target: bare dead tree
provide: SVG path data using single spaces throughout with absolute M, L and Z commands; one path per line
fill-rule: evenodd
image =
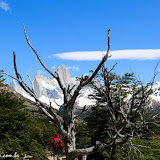
M 24 25 L 24 30 L 26 41 L 37 57 L 38 60 L 43 67 L 52 77 L 56 79 L 62 92 L 64 97 L 63 100 L 63 107 L 64 113 L 62 117 L 59 116 L 51 104 L 47 105 L 40 101 L 37 97 L 34 91 L 33 84 L 31 89 L 23 80 L 21 76 L 18 71 L 16 63 L 16 55 L 13 51 L 14 68 L 16 76 L 16 77 L 10 75 L 6 73 L 2 73 L 9 76 L 17 81 L 24 90 L 34 98 L 37 104 L 42 111 L 52 120 L 59 130 L 63 136 L 67 160 L 72 160 L 77 157 L 80 156 L 84 156 L 85 157 L 90 154 L 103 150 L 114 143 L 117 139 L 116 137 L 112 137 L 114 138 L 108 142 L 103 144 L 99 144 L 88 148 L 82 149 L 76 149 L 76 137 L 75 139 L 76 134 L 74 130 L 75 128 L 75 118 L 78 117 L 74 115 L 74 105 L 77 98 L 82 88 L 87 85 L 94 79 L 98 72 L 109 57 L 110 45 L 110 38 L 109 34 L 110 30 L 108 30 L 108 49 L 106 53 L 103 57 L 99 64 L 90 77 L 86 78 L 82 77 L 77 87 L 73 86 L 72 87 L 68 85 L 67 87 L 64 86 L 57 72 L 54 73 L 49 70 L 44 64 L 40 58 L 38 54 L 34 48 L 31 44 L 28 38 L 26 32 L 25 27 Z M 118 143 L 124 143 L 122 142 L 115 142 Z M 30 77 L 28 76 L 30 80 L 31 81 Z M 70 92 L 73 91 L 73 93 Z
M 87 155 L 97 152 L 100 152 L 108 148 L 112 147 L 116 145 L 122 145 L 130 139 L 134 137 L 134 134 L 139 134 L 140 129 L 145 123 L 146 125 L 150 122 L 145 121 L 143 117 L 142 107 L 146 102 L 147 99 L 150 94 L 150 89 L 147 93 L 145 90 L 145 87 L 141 86 L 140 88 L 132 88 L 132 96 L 128 104 L 124 105 L 121 101 L 121 93 L 125 89 L 120 85 L 119 81 L 116 86 L 112 87 L 111 82 L 112 80 L 108 79 L 108 76 L 115 66 L 115 64 L 109 72 L 104 64 L 110 56 L 109 57 L 110 45 L 110 36 L 109 34 L 110 30 L 108 30 L 108 48 L 106 53 L 103 57 L 99 64 L 90 77 L 81 77 L 78 86 L 72 86 L 68 85 L 67 87 L 64 86 L 57 72 L 51 72 L 44 64 L 40 58 L 37 52 L 31 44 L 27 36 L 26 31 L 24 25 L 24 32 L 26 40 L 29 46 L 33 51 L 37 57 L 38 60 L 45 70 L 54 78 L 55 78 L 63 94 L 63 106 L 62 106 L 64 113 L 62 116 L 59 116 L 54 108 L 50 102 L 50 105 L 45 104 L 38 99 L 35 93 L 33 85 L 31 89 L 24 81 L 18 71 L 16 63 L 16 55 L 13 51 L 14 68 L 16 77 L 10 75 L 6 73 L 2 72 L 2 74 L 5 74 L 16 80 L 24 90 L 34 98 L 38 107 L 50 118 L 52 122 L 56 125 L 63 137 L 65 148 L 66 156 L 67 160 L 73 160 L 78 157 L 82 155 L 85 160 Z M 77 149 L 76 146 L 75 120 L 77 117 L 74 112 L 75 104 L 76 100 L 80 93 L 81 89 L 90 84 L 94 88 L 100 91 L 104 94 L 106 102 L 103 105 L 107 108 L 111 116 L 111 121 L 114 122 L 114 130 L 107 131 L 110 138 L 107 143 L 98 143 L 88 148 Z M 95 79 L 95 78 L 102 67 L 103 73 L 102 77 L 104 81 L 104 87 L 100 82 L 98 86 L 91 82 Z M 138 121 L 134 121 L 134 117 L 138 114 L 142 118 Z M 115 96 L 117 96 L 119 100 L 118 101 L 114 101 Z M 86 106 L 84 106 L 81 113 L 86 110 Z M 137 100 L 137 96 L 141 96 L 141 99 Z M 27 75 L 31 83 L 32 84 L 31 78 Z

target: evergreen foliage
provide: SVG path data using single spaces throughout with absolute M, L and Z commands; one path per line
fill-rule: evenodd
M 45 149 L 49 147 L 49 144 L 56 132 L 55 128 L 40 119 L 31 116 L 28 111 L 23 110 L 26 106 L 23 103 L 25 102 L 15 98 L 7 91 L 1 88 L 0 93 L 0 145 L 0 153 L 1 155 L 8 154 L 14 155 L 15 151 L 21 158 L 25 156 L 26 155 L 24 154 L 33 156 L 33 159 L 45 160 L 46 156 Z M 1 80 L 0 85 L 4 85 Z
M 133 108 L 138 108 L 143 111 L 146 103 L 139 103 L 145 100 L 144 96 L 151 94 L 152 90 L 147 90 L 146 86 L 141 85 L 142 83 L 135 78 L 133 74 L 128 73 L 121 77 L 112 72 L 106 72 L 106 82 L 103 78 L 104 74 L 103 69 L 102 72 L 96 76 L 97 80 L 89 85 L 94 88 L 94 94 L 89 97 L 96 100 L 96 105 L 91 108 L 91 112 L 88 116 L 84 118 L 82 122 L 77 121 L 76 132 L 76 142 L 77 148 L 86 148 L 96 144 L 96 141 L 100 141 L 101 143 L 106 142 L 111 139 L 109 133 L 114 133 L 115 125 L 117 129 L 124 125 L 123 116 L 119 116 L 120 110 L 121 105 L 125 111 L 128 102 L 129 103 L 134 103 Z M 26 111 L 24 110 L 25 106 L 22 101 L 13 98 L 11 94 L 3 89 L 4 90 L 0 90 L 0 154 L 12 154 L 13 156 L 16 151 L 22 158 L 26 154 L 32 155 L 34 159 L 46 159 L 46 155 L 45 150 L 51 140 L 57 131 L 49 125 L 44 122 L 40 119 L 34 118 Z M 150 160 L 160 159 L 159 155 L 160 155 L 159 145 L 160 135 L 159 130 L 152 125 L 149 126 L 155 131 L 156 136 L 149 134 L 147 129 L 142 127 L 141 130 L 137 130 L 137 133 L 143 133 L 144 136 L 139 137 L 135 137 L 132 141 L 135 145 L 144 146 L 149 146 L 149 148 L 145 147 L 137 147 L 136 152 L 134 146 L 130 147 L 129 143 L 127 142 L 121 146 L 114 146 L 108 149 L 101 153 L 96 153 L 93 155 L 88 156 L 88 159 L 101 160 L 105 159 L 107 160 L 112 159 L 110 160 L 134 159 L 138 159 L 142 160 L 145 159 Z M 109 103 L 105 106 L 107 100 L 106 97 L 107 93 L 111 93 L 110 90 L 112 91 L 111 99 L 115 106 L 110 106 L 115 115 L 117 122 L 113 121 L 108 107 Z M 135 114 L 131 119 L 133 123 L 141 119 L 140 114 Z M 133 99 L 129 102 L 127 99 L 128 95 L 134 95 Z M 132 129 L 130 128 L 123 131 L 123 135 L 124 134 Z M 3 86 L 3 80 L 0 80 L 0 86 Z M 132 116 L 131 112 L 128 116 Z M 109 85 L 111 87 L 106 87 Z M 144 155 L 143 157 L 141 153 Z
M 86 148 L 90 146 L 91 144 L 91 140 L 90 133 L 92 133 L 88 130 L 87 125 L 83 124 L 85 123 L 79 122 L 78 122 L 76 126 L 76 134 L 77 132 L 76 137 L 76 145 L 78 149 L 81 148 Z
M 100 141 L 101 143 L 106 142 L 110 140 L 110 133 L 114 135 L 115 131 L 115 126 L 117 129 L 123 127 L 123 125 L 125 129 L 124 121 L 124 117 L 120 113 L 120 107 L 121 105 L 126 112 L 128 105 L 129 107 L 128 103 L 132 103 L 133 108 L 131 112 L 138 108 L 141 114 L 138 113 L 137 114 L 129 113 L 130 119 L 132 123 L 136 122 L 141 121 L 141 115 L 152 123 L 155 119 L 150 119 L 149 113 L 145 114 L 145 107 L 147 103 L 147 98 L 152 92 L 152 90 L 143 85 L 141 81 L 137 80 L 133 73 L 127 73 L 121 77 L 116 75 L 112 70 L 113 68 L 108 72 L 104 67 L 101 72 L 97 75 L 96 80 L 89 85 L 94 89 L 94 94 L 89 96 L 91 99 L 95 99 L 96 103 L 91 109 L 90 113 L 83 122 L 78 124 L 77 135 L 77 146 L 84 148 L 96 144 L 96 141 Z M 125 160 L 134 159 L 159 159 L 160 152 L 159 147 L 159 142 L 154 140 L 159 138 L 159 133 L 158 128 L 151 124 L 148 125 L 149 129 L 153 130 L 155 134 L 155 137 L 151 131 L 150 133 L 148 129 L 145 125 L 140 128 L 133 127 L 131 128 L 127 128 L 121 133 L 123 134 L 128 133 L 135 130 L 138 136 L 138 137 L 134 133 L 134 139 L 132 143 L 138 146 L 147 146 L 145 147 L 137 147 L 137 150 L 127 142 L 121 146 L 114 146 L 104 151 L 100 154 L 88 156 L 88 160 L 91 159 L 97 159 L 114 160 L 118 160 L 127 159 Z M 108 105 L 110 105 L 110 108 L 115 116 L 116 120 L 114 122 L 110 111 Z M 128 97 L 131 97 L 129 101 L 128 102 Z M 112 101 L 110 104 L 109 97 Z M 150 148 L 146 147 L 149 146 Z

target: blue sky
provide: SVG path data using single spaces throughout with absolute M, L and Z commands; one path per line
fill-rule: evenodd
M 39 63 L 34 54 L 26 42 L 23 30 L 23 24 L 25 24 L 27 34 L 29 39 L 41 58 L 45 65 L 52 71 L 60 65 L 63 64 L 69 69 L 72 77 L 79 77 L 83 74 L 88 74 L 91 69 L 95 69 L 101 58 L 103 53 L 107 50 L 107 31 L 110 27 L 111 43 L 111 50 L 112 58 L 105 63 L 110 68 L 115 62 L 119 62 L 115 71 L 117 74 L 121 75 L 127 72 L 135 72 L 137 77 L 138 77 L 145 82 L 149 82 L 153 75 L 154 69 L 160 58 L 160 0 L 48 0 L 44 1 L 40 0 L 0 0 L 0 69 L 2 69 L 9 74 L 14 75 L 13 62 L 13 51 L 16 51 L 17 60 L 17 64 L 19 72 L 27 83 L 29 82 L 27 77 L 25 74 L 26 72 L 33 78 L 38 70 L 42 70 L 41 74 L 48 77 L 49 76 Z M 12 80 L 5 76 L 7 84 Z M 156 80 L 160 81 L 160 75 L 157 75 Z

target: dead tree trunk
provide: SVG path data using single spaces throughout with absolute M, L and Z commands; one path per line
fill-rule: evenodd
M 76 149 L 76 143 L 75 122 L 75 118 L 77 117 L 74 113 L 74 105 L 77 98 L 82 88 L 87 85 L 92 81 L 107 59 L 109 58 L 110 42 L 109 29 L 108 32 L 108 49 L 105 56 L 104 56 L 99 64 L 91 76 L 87 79 L 82 76 L 78 86 L 75 89 L 75 86 L 69 87 L 71 86 L 66 87 L 64 86 L 59 77 L 58 73 L 52 73 L 43 63 L 40 58 L 38 54 L 29 41 L 26 33 L 25 26 L 24 27 L 24 31 L 27 43 L 36 55 L 38 60 L 43 67 L 49 72 L 52 77 L 56 79 L 59 85 L 59 86 L 63 93 L 64 98 L 63 100 L 64 102 L 62 108 L 63 106 L 64 113 L 62 117 L 58 116 L 55 110 L 51 104 L 47 105 L 41 102 L 37 97 L 34 91 L 33 85 L 32 85 L 32 89 L 28 87 L 28 86 L 23 80 L 18 71 L 16 63 L 16 57 L 15 52 L 13 52 L 14 66 L 16 77 L 14 77 L 6 73 L 3 73 L 15 79 L 25 91 L 31 95 L 35 100 L 37 104 L 48 117 L 52 120 L 59 130 L 63 137 L 65 147 L 66 155 L 67 160 L 72 160 L 79 156 L 88 155 L 95 152 L 101 150 L 99 149 L 105 148 L 106 144 L 103 144 L 103 148 L 102 146 L 94 146 L 89 148 L 83 149 Z M 33 83 L 32 82 L 29 76 L 27 75 L 29 77 L 31 84 Z M 71 94 L 71 91 L 73 91 L 73 94 Z
M 88 148 L 76 149 L 76 143 L 75 122 L 75 118 L 77 117 L 74 113 L 75 102 L 82 88 L 87 85 L 94 79 L 98 72 L 109 57 L 110 45 L 110 40 L 109 31 L 111 30 L 108 30 L 108 49 L 106 53 L 102 59 L 99 64 L 90 77 L 87 78 L 82 76 L 82 78 L 81 78 L 78 86 L 71 86 L 65 87 L 61 81 L 57 72 L 53 73 L 43 64 L 38 54 L 29 41 L 26 32 L 25 28 L 24 26 L 24 31 L 27 42 L 31 49 L 32 49 L 41 65 L 49 72 L 52 77 L 56 79 L 62 92 L 64 97 L 63 102 L 63 106 L 60 106 L 63 108 L 64 112 L 63 116 L 61 118 L 57 113 L 57 112 L 51 104 L 47 105 L 41 102 L 37 97 L 35 93 L 33 85 L 31 89 L 28 86 L 23 80 L 18 71 L 16 63 L 16 57 L 15 52 L 13 52 L 14 62 L 14 68 L 16 76 L 17 77 L 14 77 L 6 73 L 2 72 L 2 74 L 5 74 L 15 79 L 25 91 L 31 95 L 35 100 L 40 109 L 50 118 L 57 127 L 63 137 L 65 148 L 66 156 L 67 160 L 73 160 L 78 157 L 81 156 L 85 159 L 86 156 L 93 153 L 101 151 L 109 147 L 112 147 L 116 145 L 121 145 L 125 143 L 129 138 L 132 134 L 125 134 L 127 135 L 120 134 L 121 130 L 117 130 L 115 127 L 115 134 L 111 139 L 111 140 L 105 143 L 100 143 Z M 129 123 L 128 119 L 123 110 L 122 109 L 122 114 L 126 123 Z M 111 103 L 110 108 L 113 105 L 111 100 L 110 99 L 109 94 L 107 95 L 106 93 L 108 103 Z M 114 121 L 115 119 L 115 115 L 114 115 L 111 110 L 111 114 Z M 106 88 L 110 89 L 110 86 L 106 86 Z M 30 80 L 32 84 L 32 82 L 29 76 L 28 76 Z M 105 84 L 109 83 L 107 82 L 107 80 Z M 84 109 L 85 111 L 85 106 Z

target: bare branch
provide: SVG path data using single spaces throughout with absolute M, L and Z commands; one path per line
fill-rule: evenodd
M 68 85 L 67 92 L 69 95 L 73 89 L 74 89 L 76 85 L 73 85 L 70 89 L 70 85 Z
M 4 72 L 0 72 L 0 74 L 3 74 L 8 76 L 18 81 L 20 80 L 16 78 L 11 75 Z
M 23 24 L 25 36 L 26 38 L 26 40 L 31 49 L 33 50 L 37 57 L 42 66 L 55 78 L 57 77 L 44 65 L 40 58 L 38 54 L 29 41 L 26 33 L 25 26 L 24 24 Z
M 24 24 L 23 24 L 25 36 L 26 38 L 26 40 L 28 44 L 35 54 L 36 54 L 37 58 L 42 66 L 44 67 L 46 71 L 50 73 L 57 81 L 59 85 L 63 92 L 65 92 L 65 88 L 64 88 L 60 79 L 59 76 L 57 76 L 47 68 L 41 60 L 37 52 L 33 47 L 29 41 L 27 36 Z
M 107 73 L 108 74 L 112 72 L 118 63 L 117 61 Z M 106 67 L 105 68 L 106 70 Z
M 89 84 L 94 78 L 95 77 L 102 66 L 109 57 L 110 45 L 110 35 L 109 37 L 110 28 L 108 31 L 108 49 L 106 54 L 102 59 L 98 66 L 89 78 L 85 80 L 85 79 L 82 78 L 79 85 L 78 86 L 74 92 L 73 95 L 69 101 L 68 104 L 70 104 L 71 107 L 73 107 L 73 103 L 74 105 L 76 99 L 79 94 L 80 90 L 85 86 Z
M 58 104 L 55 99 L 53 94 L 52 93 L 52 97 L 56 105 L 60 107 L 61 105 Z
M 25 83 L 20 75 L 17 70 L 16 60 L 16 56 L 14 51 L 13 53 L 14 63 L 14 67 L 17 79 L 18 82 L 22 88 L 34 98 L 37 99 L 36 95 L 34 95 L 33 91 L 29 88 L 27 84 Z
M 50 115 L 49 112 L 47 112 L 45 108 L 41 107 L 40 104 L 46 107 L 42 102 L 38 100 L 36 96 L 31 92 L 30 93 L 30 89 L 29 89 L 25 86 L 23 84 L 24 82 L 19 80 L 19 79 L 12 76 L 4 72 L 0 72 L 2 74 L 4 74 L 16 80 L 17 80 L 17 81 L 26 92 L 30 94 L 33 98 L 35 98 L 36 101 L 38 105 L 48 117 L 50 117 L 53 121 L 53 116 Z
M 26 74 L 28 77 L 30 81 L 32 86 L 32 90 L 35 96 L 36 96 L 36 95 L 33 83 L 29 75 L 26 73 Z
M 2 72 L 0 73 L 5 74 L 16 80 L 17 80 L 17 81 L 24 90 L 34 98 L 38 106 L 47 116 L 53 120 L 55 120 L 57 124 L 57 125 L 61 132 L 64 136 L 64 137 L 68 137 L 68 136 L 67 132 L 63 129 L 62 121 L 58 115 L 56 113 L 55 109 L 53 110 L 52 108 L 52 115 L 47 111 L 50 107 L 53 108 L 50 106 L 45 104 L 38 99 L 34 92 L 34 91 L 31 90 L 23 80 L 19 73 L 18 72 L 16 64 L 16 57 L 15 52 L 13 52 L 14 58 L 14 67 L 17 78 L 14 77 L 6 73 Z M 28 76 L 30 80 L 31 80 L 29 76 Z
M 110 28 L 108 31 L 108 49 L 106 54 L 102 59 L 100 63 L 96 69 L 90 77 L 90 78 L 85 81 L 83 85 L 87 85 L 90 81 L 91 82 L 94 77 L 95 77 L 102 66 L 109 57 L 110 45 L 110 34 L 109 36 Z
M 87 155 L 98 152 L 101 152 L 107 148 L 115 145 L 121 145 L 125 143 L 129 138 L 129 136 L 125 136 L 123 140 L 121 141 L 116 141 L 118 140 L 118 136 L 116 135 L 115 137 L 108 142 L 106 143 L 100 143 L 94 146 L 88 148 L 82 149 L 76 149 L 69 152 L 69 156 L 70 158 L 68 159 L 72 159 L 79 156 Z
M 72 118 L 75 118 L 80 117 L 83 113 L 88 111 L 91 106 L 86 107 L 86 104 L 83 108 L 82 110 L 81 108 L 81 112 L 77 115 L 76 115 Z

